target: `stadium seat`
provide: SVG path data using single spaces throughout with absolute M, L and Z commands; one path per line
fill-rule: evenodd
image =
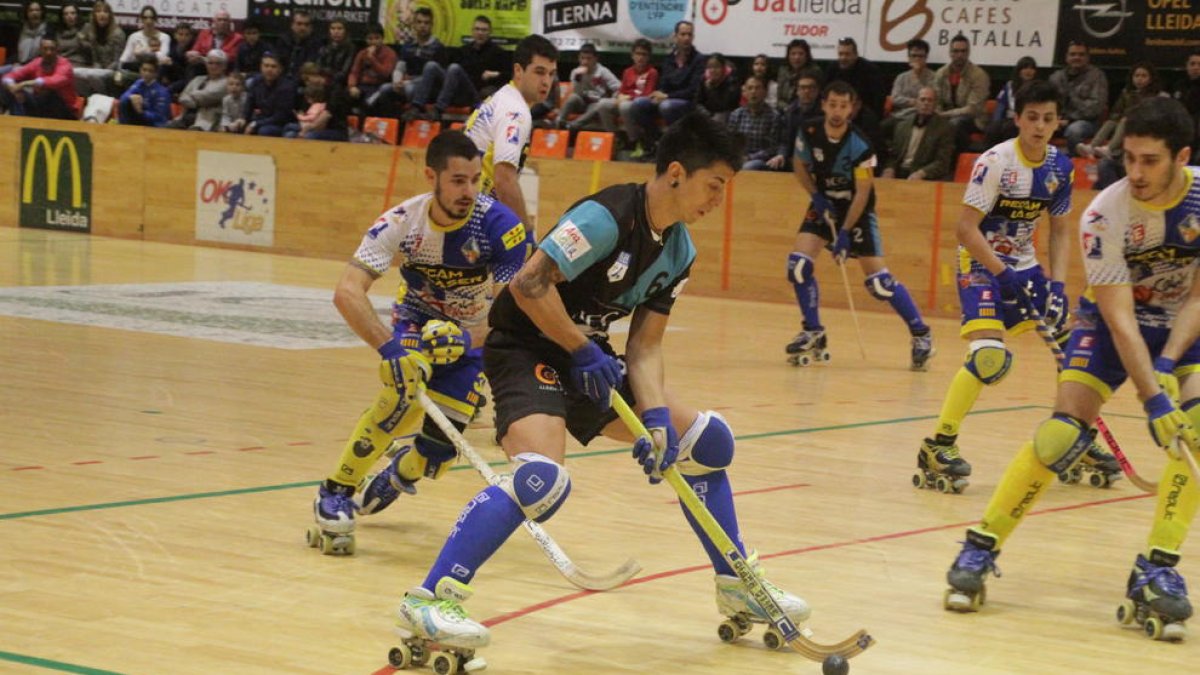
M 614 134 L 610 132 L 582 131 L 577 136 L 575 140 L 573 159 L 580 160 L 590 160 L 609 161 L 612 156 L 614 141 Z
M 565 159 L 569 142 L 569 132 L 564 130 L 546 129 L 539 129 L 533 131 L 532 140 L 529 152 L 530 156 L 542 158 Z
M 353 115 L 347 115 L 347 124 L 348 128 L 352 131 L 358 131 L 361 129 L 360 124 L 360 120 L 359 116 Z
M 427 120 L 413 120 L 406 125 L 403 137 L 402 145 L 408 147 L 423 148 L 427 147 L 432 140 L 440 131 L 440 123 Z
M 363 132 L 372 135 L 389 144 L 393 145 L 397 144 L 399 132 L 399 123 L 396 119 L 383 117 L 367 117 L 363 123 Z
M 461 130 L 465 128 L 465 123 L 460 121 L 456 121 L 451 123 L 449 127 L 450 130 Z
M 964 183 L 970 181 L 973 165 L 980 155 L 980 153 L 963 153 L 958 156 L 954 178 L 954 182 L 960 182 Z
M 1074 178 L 1073 189 L 1093 189 L 1097 170 L 1097 163 L 1095 159 L 1076 157 L 1072 159 L 1074 166 Z
M 172 119 L 176 119 L 182 114 L 183 110 L 183 106 L 179 103 L 171 102 L 171 115 Z
M 6 62 L 7 52 L 6 47 L 0 45 L 0 65 L 5 64 Z

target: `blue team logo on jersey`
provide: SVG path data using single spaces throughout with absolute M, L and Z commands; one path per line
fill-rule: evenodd
M 472 265 L 477 262 L 481 255 L 481 251 L 477 241 L 474 237 L 470 237 L 463 245 L 460 249 L 460 251 L 465 259 Z
M 983 163 L 979 163 L 975 168 L 971 178 L 971 182 L 977 185 L 982 185 L 988 172 L 988 166 Z
M 1094 234 L 1086 232 L 1082 234 L 1082 248 L 1086 258 L 1093 259 L 1102 259 L 1102 240 Z
M 617 258 L 607 271 L 607 277 L 609 281 L 614 283 L 624 278 L 627 272 L 632 255 L 628 252 L 621 252 Z
M 1194 213 L 1189 213 L 1185 221 L 1180 223 L 1178 227 L 1179 232 L 1185 243 L 1189 244 L 1196 240 L 1200 235 L 1200 216 Z
M 507 142 L 511 144 L 516 145 L 520 143 L 519 125 L 509 125 L 506 130 L 505 135 Z
M 1017 185 L 1020 175 L 1018 171 L 1014 169 L 1007 169 L 1000 175 L 999 183 L 1001 191 L 1007 192 Z
M 1049 195 L 1053 195 L 1056 191 L 1059 184 L 1058 178 L 1055 173 L 1051 171 L 1052 172 L 1047 173 L 1046 177 L 1043 183 Z

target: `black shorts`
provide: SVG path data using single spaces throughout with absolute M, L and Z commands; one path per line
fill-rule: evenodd
M 487 337 L 483 350 L 484 370 L 490 384 L 495 410 L 496 439 L 503 439 L 511 423 L 533 414 L 545 414 L 565 419 L 568 432 L 584 446 L 601 433 L 604 428 L 618 417 L 614 410 L 597 406 L 583 393 L 572 386 L 568 374 L 572 364 L 569 354 L 553 342 L 542 337 L 493 331 Z M 634 400 L 626 379 L 618 390 L 630 405 L 634 405 Z M 607 341 L 595 340 L 610 356 L 615 354 Z
M 873 212 L 862 214 L 859 220 L 850 230 L 850 243 L 848 256 L 853 258 L 860 257 L 878 257 L 883 255 L 883 249 L 876 216 Z M 798 231 L 814 234 L 823 238 L 828 242 L 832 242 L 833 231 L 830 225 L 823 217 L 814 219 L 806 216 Z M 825 247 L 832 249 L 831 243 Z

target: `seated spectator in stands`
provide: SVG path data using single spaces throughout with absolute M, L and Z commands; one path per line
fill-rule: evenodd
M 92 7 L 92 14 L 87 24 L 83 26 L 79 35 L 80 49 L 86 63 L 86 67 L 76 68 L 74 72 L 77 93 L 83 97 L 95 93 L 115 93 L 114 76 L 119 69 L 120 57 L 125 48 L 126 38 L 124 31 L 115 23 L 111 6 L 104 0 L 96 0 Z
M 730 129 L 743 135 L 745 139 L 746 160 L 741 170 L 778 170 L 784 167 L 783 157 L 777 156 L 777 151 L 783 132 L 783 124 L 781 114 L 766 102 L 767 80 L 760 76 L 751 74 L 742 86 L 742 93 L 747 103 L 733 111 L 726 122 Z
M 1196 125 L 1197 138 L 1200 138 L 1200 49 L 1189 55 L 1186 62 L 1186 68 L 1184 76 L 1180 81 L 1173 93 L 1173 97 L 1182 102 L 1195 121 Z M 1193 151 L 1191 164 L 1196 165 L 1200 160 L 1200 151 Z
M 71 64 L 65 59 L 58 56 L 56 38 L 50 33 L 41 38 L 40 56 L 8 72 L 0 81 L 0 110 L 6 110 L 12 114 L 33 117 L 59 119 L 77 119 L 74 107 L 77 101 Z
M 349 128 L 347 119 L 352 111 L 349 97 L 344 87 L 335 81 L 332 71 L 321 70 L 317 77 L 311 78 L 312 86 L 324 90 L 326 98 L 324 111 L 317 119 L 309 130 L 301 134 L 303 138 L 311 140 L 342 141 L 349 141 Z
M 153 53 L 144 53 L 141 57 L 139 72 L 140 78 L 120 97 L 119 108 L 119 120 L 121 124 L 164 127 L 171 119 L 170 109 L 171 95 L 167 88 L 159 80 L 160 66 Z
M 624 70 L 617 97 L 601 100 L 597 110 L 603 130 L 616 133 L 616 115 L 620 115 L 624 124 L 627 141 L 631 145 L 639 139 L 634 135 L 638 130 L 631 122 L 630 109 L 635 98 L 647 96 L 657 88 L 658 70 L 650 64 L 652 53 L 652 45 L 648 39 L 640 38 L 634 41 L 632 48 L 632 65 Z
M 1079 144 L 1092 137 L 1096 132 L 1108 102 L 1108 84 L 1104 73 L 1098 68 L 1090 64 L 1088 49 L 1083 43 L 1072 41 L 1067 44 L 1066 66 L 1050 76 L 1049 81 L 1063 93 L 1064 106 L 1059 125 L 1069 153 L 1073 155 Z
M 534 127 L 543 128 L 554 128 L 561 98 L 561 88 L 556 82 L 550 88 L 547 98 L 543 101 L 533 104 L 530 108 L 531 117 Z
M 797 81 L 792 87 L 796 95 L 785 111 L 781 114 L 784 131 L 775 156 L 769 160 L 768 165 L 780 166 L 791 172 L 795 138 L 801 126 L 812 120 L 824 116 L 820 104 L 820 81 L 818 76 L 805 72 L 797 76 Z
M 191 48 L 186 55 L 189 66 L 189 74 L 193 77 L 203 74 L 207 68 L 207 54 L 213 49 L 219 49 L 225 53 L 227 58 L 227 64 L 232 65 L 236 63 L 240 45 L 243 41 L 243 36 L 233 30 L 231 16 L 228 11 L 222 9 L 215 11 L 210 28 L 200 30 Z
M 933 87 L 922 87 L 918 92 L 912 114 L 899 121 L 895 127 L 892 140 L 892 152 L 882 173 L 882 177 L 915 180 L 942 180 L 949 177 L 954 145 L 954 130 L 946 119 L 935 113 L 937 96 Z
M 47 24 L 45 8 L 42 2 L 38 0 L 29 0 L 23 5 L 22 12 L 23 18 L 17 44 L 14 65 L 24 65 L 39 57 L 41 53 L 41 39 L 54 30 Z
M 188 62 L 187 53 L 192 50 L 195 39 L 195 32 L 189 22 L 179 22 L 174 29 L 169 54 L 171 62 L 160 69 L 160 80 L 164 82 L 173 95 L 177 95 L 187 85 L 191 78 L 188 74 Z
M 657 123 L 660 117 L 668 125 L 681 118 L 692 109 L 704 77 L 706 60 L 694 47 L 694 24 L 689 21 L 678 21 L 674 33 L 675 48 L 665 58 L 659 71 L 658 88 L 647 96 L 635 98 L 629 112 L 630 123 L 641 145 L 633 151 L 630 158 L 639 159 L 646 154 L 650 154 L 659 133 Z
M 996 107 L 991 116 L 986 131 L 986 144 L 989 148 L 1018 135 L 1018 130 L 1016 125 L 1015 98 L 1017 92 L 1026 84 L 1036 79 L 1038 74 L 1036 61 L 1031 56 L 1024 56 L 1018 60 L 1011 79 L 1004 86 L 996 98 Z
M 349 37 L 346 22 L 341 19 L 333 19 L 329 25 L 329 40 L 322 49 L 317 61 L 322 70 L 330 72 L 337 82 L 344 84 L 347 80 L 348 74 L 356 55 L 356 49 Z
M 247 95 L 245 87 L 245 74 L 240 72 L 233 72 L 227 78 L 227 94 L 222 98 L 219 128 L 220 132 L 238 132 L 240 120 L 247 101 Z
M 456 62 L 449 66 L 435 104 L 436 112 L 438 117 L 451 106 L 473 107 L 500 88 L 512 72 L 511 60 L 507 53 L 491 39 L 492 21 L 485 15 L 479 15 L 474 20 L 472 31 L 472 41 L 459 50 Z
M 754 57 L 751 67 L 751 75 L 759 78 L 765 82 L 767 87 L 767 91 L 765 99 L 766 104 L 775 109 L 778 99 L 778 86 L 777 82 L 770 78 L 769 73 L 770 66 L 768 57 L 764 54 L 759 54 Z M 743 95 L 742 104 L 746 102 Z
M 240 121 L 234 125 L 240 132 L 248 135 L 281 136 L 286 125 L 294 119 L 293 108 L 296 97 L 296 85 L 292 79 L 283 74 L 283 66 L 279 59 L 271 51 L 262 56 L 260 74 L 248 85 L 247 100 Z
M 741 91 L 733 67 L 722 54 L 714 54 L 709 56 L 706 62 L 705 77 L 696 98 L 697 108 L 722 123 L 728 119 L 728 115 L 739 106 Z
M 812 57 L 810 45 L 804 39 L 793 39 L 788 45 L 786 52 L 786 61 L 780 68 L 776 76 L 777 92 L 776 107 L 783 112 L 790 106 L 797 94 L 795 87 L 799 75 L 811 75 L 817 83 L 818 91 L 823 81 L 823 74 L 820 67 L 816 65 Z
M 896 77 L 891 90 L 892 107 L 889 118 L 904 118 L 915 114 L 918 94 L 922 88 L 934 86 L 934 72 L 927 67 L 930 48 L 928 43 L 920 38 L 907 42 L 907 54 L 909 69 Z
M 152 54 L 160 66 L 169 64 L 171 60 L 170 55 L 170 36 L 157 29 L 158 12 L 152 5 L 146 5 L 141 9 L 140 14 L 141 29 L 129 35 L 123 52 L 120 57 L 120 63 L 123 70 L 140 73 L 141 56 L 145 54 Z M 151 48 L 151 39 L 157 39 L 157 47 Z
M 306 10 L 294 10 L 289 31 L 280 39 L 274 52 L 279 57 L 284 76 L 293 83 L 299 80 L 300 70 L 306 63 L 318 61 L 324 41 L 314 30 L 313 16 Z
M 256 17 L 249 17 L 243 25 L 243 39 L 238 47 L 235 65 L 236 71 L 244 74 L 248 79 L 261 71 L 261 60 L 264 54 L 271 50 L 271 45 L 261 37 L 261 25 Z
M 173 128 L 183 128 L 202 131 L 212 131 L 218 127 L 222 113 L 222 105 L 227 93 L 227 55 L 223 50 L 215 48 L 208 53 L 205 62 L 207 73 L 190 80 L 177 99 L 183 111 L 167 125 Z
M 1131 69 L 1129 83 L 1121 92 L 1107 119 L 1097 132 L 1090 143 L 1081 143 L 1075 147 L 1076 155 L 1083 157 L 1120 158 L 1123 141 L 1125 116 L 1132 107 L 1147 99 L 1159 96 L 1168 96 L 1163 90 L 1161 81 L 1153 65 L 1144 61 L 1136 64 Z
M 990 93 L 990 78 L 984 70 L 970 61 L 970 41 L 960 32 L 950 40 L 950 61 L 935 73 L 935 88 L 937 92 L 937 113 L 947 119 L 955 130 L 955 151 L 960 154 L 970 146 L 970 135 L 985 130 L 987 123 L 986 102 Z
M 864 107 L 871 111 L 876 124 L 883 119 L 883 109 L 887 90 L 878 66 L 859 55 L 856 41 L 852 38 L 847 37 L 837 40 L 837 61 L 830 66 L 825 75 L 824 84 L 840 80 L 848 83 L 857 91 Z
M 384 38 L 384 30 L 381 24 L 374 24 L 368 28 L 366 36 L 367 46 L 358 52 L 352 65 L 347 79 L 349 96 L 353 104 L 359 105 L 367 115 L 377 115 L 381 112 L 378 108 L 376 95 L 382 85 L 388 84 L 397 62 L 397 54 L 388 46 L 383 44 Z
M 329 117 L 325 114 L 328 93 L 325 85 L 306 85 L 303 89 L 306 108 L 296 111 L 296 121 L 287 124 L 284 128 L 283 136 L 287 138 L 295 138 L 316 130 L 322 130 Z
M 74 69 L 88 67 L 88 60 L 83 51 L 80 34 L 83 27 L 82 18 L 80 14 L 78 5 L 75 1 L 64 2 L 60 9 L 61 26 L 59 26 L 56 32 L 59 56 L 68 60 Z
M 620 82 L 608 68 L 599 63 L 597 51 L 594 45 L 585 42 L 580 48 L 578 56 L 580 66 L 571 71 L 569 80 L 572 84 L 572 93 L 562 101 L 557 121 L 559 128 L 568 128 L 575 131 L 585 127 L 598 113 L 601 101 L 615 97 L 620 88 Z M 569 121 L 569 115 L 579 114 L 577 119 Z
M 412 34 L 402 43 L 394 47 L 399 57 L 391 85 L 383 88 L 381 95 L 384 99 L 400 103 L 406 100 L 414 106 L 405 113 L 404 119 L 409 120 L 421 117 L 438 118 L 436 107 L 426 116 L 425 105 L 434 103 L 445 76 L 443 65 L 447 56 L 445 47 L 438 38 L 433 35 L 433 13 L 428 7 L 422 6 L 414 9 L 411 21 Z

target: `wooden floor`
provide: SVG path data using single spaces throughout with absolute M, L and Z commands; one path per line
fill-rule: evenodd
M 403 591 L 421 580 L 463 503 L 483 484 L 474 471 L 458 470 L 360 525 L 356 557 L 326 558 L 303 544 L 316 483 L 329 472 L 357 414 L 375 396 L 374 354 L 361 348 L 284 349 L 0 315 L 0 672 L 153 673 L 385 673 L 392 613 Z M 963 616 L 942 611 L 944 575 L 966 526 L 978 518 L 1006 462 L 1050 408 L 1054 368 L 1050 356 L 1033 335 L 1017 340 L 1015 370 L 1000 387 L 986 391 L 964 429 L 962 445 L 976 472 L 965 495 L 913 490 L 910 481 L 917 445 L 929 432 L 963 349 L 953 322 L 934 324 L 939 353 L 927 374 L 907 371 L 908 336 L 891 312 L 865 312 L 861 318 L 869 358 L 860 360 L 848 313 L 827 312 L 833 363 L 801 370 L 785 364 L 781 348 L 798 327 L 795 307 L 711 300 L 683 295 L 668 340 L 668 380 L 693 401 L 725 414 L 740 440 L 732 473 L 745 539 L 764 556 L 771 580 L 805 597 L 815 609 L 811 626 L 828 642 L 865 625 L 879 643 L 852 663 L 853 673 L 1082 673 L 1185 672 L 1200 654 L 1195 643 L 1154 643 L 1112 619 L 1134 554 L 1143 548 L 1154 502 L 1123 481 L 1110 490 L 1055 485 L 1009 544 L 984 613 Z M 612 593 L 580 594 L 559 576 L 521 531 L 480 572 L 469 610 L 493 627 L 493 644 L 483 652 L 494 673 L 564 672 L 817 673 L 820 667 L 793 654 L 765 651 L 755 632 L 736 647 L 719 642 L 710 568 L 665 485 L 648 487 L 619 443 L 570 449 L 574 495 L 547 529 L 588 570 L 607 570 L 631 555 L 645 567 L 640 579 Z M 0 228 L 0 308 L 10 287 L 238 281 L 307 288 L 330 294 L 342 263 Z M 1141 472 L 1156 479 L 1162 461 L 1148 445 L 1133 393 L 1121 391 L 1106 417 Z M 501 457 L 484 426 L 467 435 L 492 460 Z M 1196 580 L 1195 559 L 1186 559 L 1181 570 Z M 394 273 L 377 286 L 383 294 L 394 290 Z

